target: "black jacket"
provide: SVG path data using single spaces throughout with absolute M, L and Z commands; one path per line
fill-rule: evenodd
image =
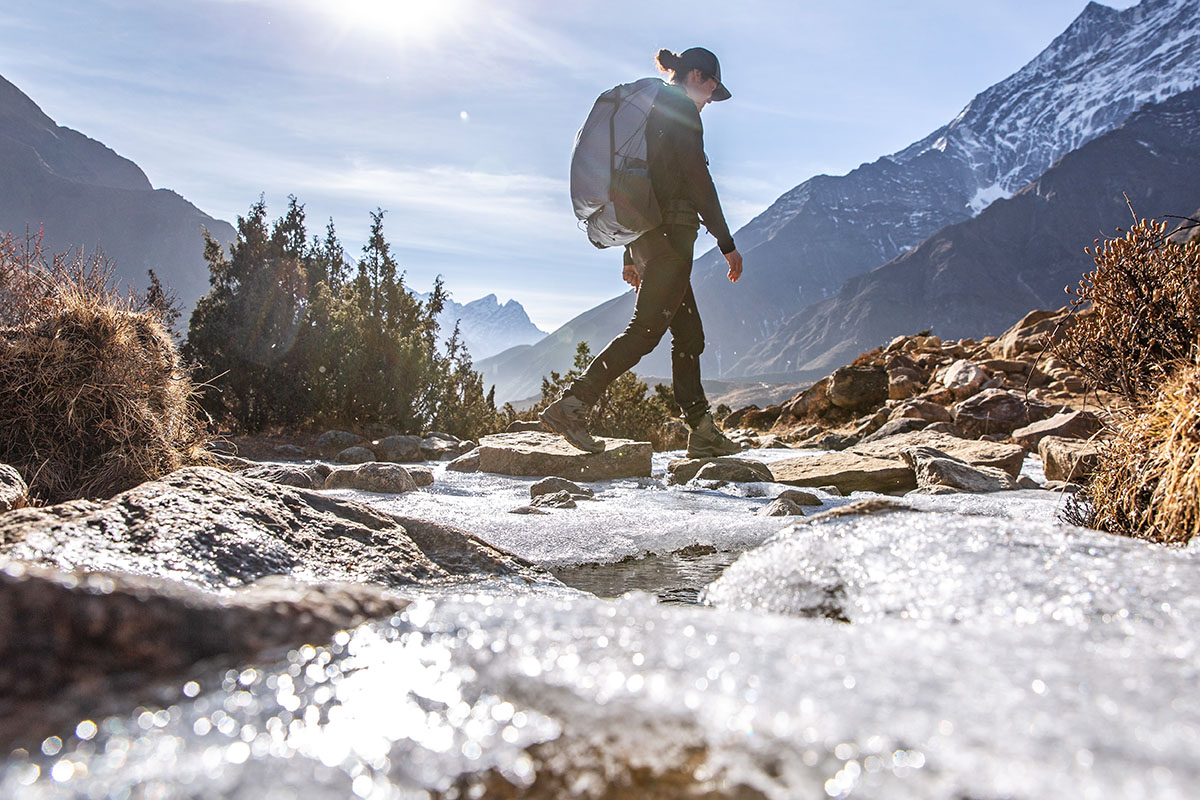
M 670 84 L 661 92 L 647 119 L 647 156 L 652 184 L 665 223 L 699 225 L 700 220 L 715 238 L 722 254 L 732 252 L 736 247 L 723 213 L 703 149 L 703 131 L 699 110 L 682 87 Z M 627 249 L 625 263 L 631 263 Z

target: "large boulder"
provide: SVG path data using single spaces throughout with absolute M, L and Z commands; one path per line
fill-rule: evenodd
M 368 462 L 356 466 L 340 467 L 332 470 L 325 479 L 324 489 L 349 489 L 386 494 L 397 494 L 417 490 L 417 484 L 405 468 L 397 464 L 378 462 Z
M 28 488 L 18 471 L 12 466 L 5 464 L 0 464 L 0 513 L 23 507 L 28 501 Z
M 916 488 L 915 478 L 911 469 L 899 459 L 880 458 L 849 452 L 836 452 L 772 462 L 769 467 L 775 482 L 801 487 L 819 487 L 834 486 L 843 494 L 858 491 L 885 493 L 903 492 Z
M 409 463 L 423 461 L 421 446 L 422 441 L 421 437 L 410 435 L 391 435 L 373 442 L 371 448 L 375 455 L 375 459 L 379 461 L 398 463 Z
M 870 411 L 886 402 L 889 398 L 889 380 L 887 372 L 882 366 L 848 366 L 839 368 L 831 374 L 826 392 L 829 400 L 833 405 L 846 410 L 857 412 Z
M 1048 481 L 1058 481 L 1081 483 L 1092 475 L 1098 467 L 1100 448 L 1094 441 L 1045 435 L 1039 442 L 1038 453 L 1043 463 L 1043 470 Z
M 58 570 L 111 570 L 173 579 L 205 588 L 232 588 L 268 575 L 287 574 L 304 580 L 343 581 L 398 587 L 492 576 L 531 577 L 541 574 L 521 559 L 496 549 L 463 531 L 429 522 L 390 515 L 358 503 L 232 474 L 215 468 L 195 467 L 181 470 L 103 501 L 73 501 L 46 508 L 17 510 L 0 517 L 0 556 Z
M 753 482 L 758 481 L 771 481 L 772 477 L 769 469 L 760 462 L 729 456 L 724 457 L 696 458 L 684 458 L 672 460 L 667 466 L 668 484 L 684 484 L 696 477 L 701 470 L 710 464 L 723 465 L 719 472 L 710 473 L 714 475 L 720 474 L 722 477 L 710 477 L 706 475 L 704 479 Z M 723 477 L 735 474 L 740 477 Z
M 367 443 L 365 438 L 350 432 L 338 430 L 331 430 L 323 433 L 315 440 L 314 447 L 322 458 L 330 459 L 345 449 Z
M 500 433 L 483 437 L 478 447 L 478 470 L 484 472 L 522 476 L 558 475 L 576 480 L 591 481 L 621 478 L 650 476 L 653 451 L 650 443 L 619 439 L 602 439 L 606 449 L 598 453 L 587 453 L 576 448 L 559 435 L 537 432 Z
M 853 447 L 852 452 L 858 455 L 898 460 L 902 459 L 902 452 L 905 448 L 924 446 L 932 447 L 973 466 L 1000 468 L 1014 478 L 1019 474 L 1024 460 L 1025 452 L 1020 446 L 1012 444 L 965 439 L 942 432 L 926 430 L 901 434 L 871 443 L 863 443 Z
M 1026 401 L 1020 394 L 991 387 L 955 405 L 953 409 L 954 423 L 964 436 L 975 438 L 993 434 L 1009 435 L 1014 431 L 1031 423 L 1049 417 L 1054 413 L 1054 409 L 1036 401 Z
M 942 377 L 942 384 L 959 399 L 965 398 L 977 392 L 988 379 L 988 375 L 980 366 L 965 359 L 959 359 L 950 365 Z
M 1000 469 L 992 467 L 975 467 L 934 448 L 925 445 L 902 449 L 901 454 L 905 461 L 913 470 L 918 488 L 923 489 L 940 486 L 973 493 L 982 493 L 1016 489 L 1016 481 L 1007 473 Z
M 1101 420 L 1093 413 L 1085 410 L 1076 410 L 1069 412 L 1064 412 L 1015 430 L 1011 437 L 1013 441 L 1031 451 L 1037 451 L 1040 441 L 1046 436 L 1056 436 L 1066 438 L 1088 439 L 1102 428 Z

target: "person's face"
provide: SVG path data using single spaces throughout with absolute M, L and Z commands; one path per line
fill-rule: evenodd
M 697 106 L 698 110 L 702 111 L 706 105 L 712 102 L 712 96 L 718 85 L 718 81 L 714 78 L 704 79 L 699 69 L 693 69 L 687 76 L 685 80 L 685 88 L 689 96 Z

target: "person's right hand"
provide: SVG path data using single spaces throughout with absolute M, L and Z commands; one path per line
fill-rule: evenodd
M 623 268 L 622 276 L 625 281 L 637 290 L 640 288 L 641 278 L 635 266 L 631 264 L 625 264 Z
M 742 257 L 736 249 L 724 255 L 729 266 L 728 275 L 728 279 L 732 282 L 736 283 L 739 279 L 742 273 L 743 266 Z

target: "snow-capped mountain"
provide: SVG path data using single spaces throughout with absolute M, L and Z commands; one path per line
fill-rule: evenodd
M 502 304 L 494 293 L 475 300 L 462 305 L 449 299 L 438 319 L 441 338 L 444 343 L 459 324 L 460 337 L 474 360 L 484 359 L 512 347 L 532 344 L 547 335 L 531 321 L 522 305 L 513 298 Z M 427 300 L 429 294 L 417 294 L 418 299 Z
M 1122 124 L 1138 108 L 1200 85 L 1200 3 L 1196 0 L 1144 0 L 1137 6 L 1119 11 L 1093 2 L 1038 56 L 1014 74 L 975 97 L 954 120 L 904 150 L 863 165 L 844 176 L 816 176 L 793 188 L 734 235 L 747 264 L 742 280 L 732 288 L 725 279 L 724 261 L 714 248 L 697 260 L 692 282 L 706 325 L 705 370 L 712 377 L 732 377 L 747 372 L 746 354 L 804 308 L 836 293 L 846 280 L 884 264 L 946 226 L 969 219 L 1001 197 L 1007 197 L 1034 180 L 1065 154 Z M 632 296 L 600 305 L 580 317 L 595 340 L 607 341 L 627 324 Z M 567 368 L 573 353 L 572 321 L 529 352 L 539 370 Z M 669 344 L 663 343 L 638 369 L 650 374 L 669 374 Z M 528 386 L 513 388 L 518 397 Z

